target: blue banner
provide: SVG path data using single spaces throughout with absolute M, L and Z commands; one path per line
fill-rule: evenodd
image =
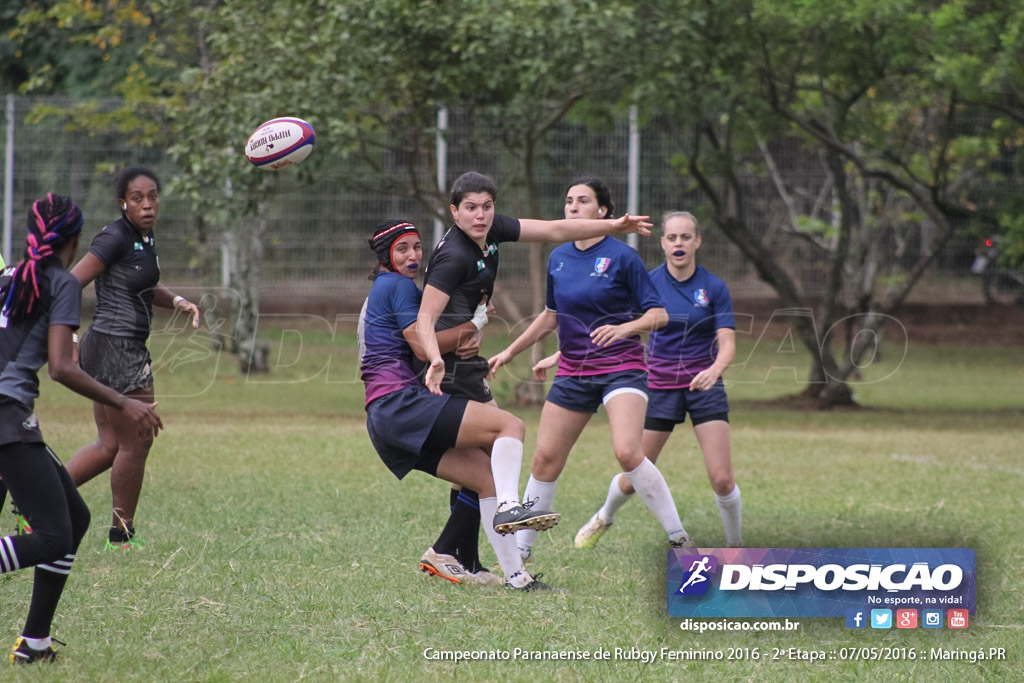
M 671 549 L 667 559 L 667 607 L 669 615 L 675 617 L 847 617 L 857 611 L 912 609 L 959 610 L 974 614 L 976 602 L 976 557 L 973 549 L 957 548 L 713 548 L 709 549 Z

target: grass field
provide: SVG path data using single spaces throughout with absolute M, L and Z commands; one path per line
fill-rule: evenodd
M 735 472 L 743 490 L 744 538 L 749 547 L 971 546 L 978 556 L 978 609 L 966 631 L 853 631 L 837 619 L 802 619 L 796 632 L 690 634 L 665 613 L 665 541 L 660 526 L 639 502 L 630 502 L 595 552 L 572 548 L 574 531 L 598 508 L 615 467 L 603 414 L 594 419 L 570 458 L 555 500 L 563 522 L 538 542 L 532 567 L 565 592 L 527 595 L 449 584 L 417 572 L 417 560 L 446 519 L 446 485 L 415 473 L 399 484 L 381 464 L 365 437 L 353 333 L 269 329 L 274 373 L 265 377 L 239 378 L 234 360 L 179 341 L 171 346 L 176 363 L 158 362 L 157 391 L 166 428 L 151 456 L 136 525 L 145 550 L 129 554 L 102 552 L 110 500 L 106 476 L 81 489 L 94 516 L 56 619 L 54 636 L 68 642 L 63 663 L 0 675 L 3 680 L 126 681 L 343 680 L 672 680 L 705 675 L 721 680 L 1020 680 L 1024 674 L 1023 462 L 1019 452 L 1024 406 L 1022 350 L 939 346 L 886 349 L 884 360 L 866 369 L 857 393 L 864 409 L 801 413 L 778 407 L 769 399 L 798 391 L 807 369 L 806 357 L 780 343 L 741 341 L 738 367 L 730 372 Z M 691 430 L 678 429 L 660 463 L 688 529 L 704 547 L 720 546 L 724 537 Z M 613 651 L 617 649 L 659 650 L 757 648 L 761 659 L 705 662 L 432 661 L 423 650 Z M 65 460 L 94 436 L 89 403 L 46 381 L 37 409 L 48 441 Z M 967 651 L 1006 647 L 1006 661 L 798 661 L 772 658 L 775 649 L 815 651 L 864 646 Z M 0 624 L 12 643 L 25 617 L 32 573 L 0 577 Z M 526 409 L 527 447 L 526 478 L 539 412 Z M 511 379 L 496 382 L 498 399 L 508 401 Z M 7 531 L 13 518 L 5 511 L 0 521 Z M 154 340 L 155 357 L 166 341 Z

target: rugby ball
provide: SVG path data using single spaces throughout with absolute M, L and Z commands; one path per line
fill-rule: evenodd
M 249 136 L 245 148 L 246 157 L 254 166 L 266 170 L 278 170 L 296 165 L 310 155 L 315 143 L 315 131 L 307 121 L 292 117 L 281 117 L 264 122 Z

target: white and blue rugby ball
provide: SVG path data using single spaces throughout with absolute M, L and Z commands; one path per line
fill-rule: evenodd
M 315 143 L 315 131 L 307 121 L 293 117 L 283 117 L 272 119 L 261 124 L 248 138 L 245 148 L 246 157 L 254 166 L 266 170 L 278 170 L 294 166 L 310 155 Z

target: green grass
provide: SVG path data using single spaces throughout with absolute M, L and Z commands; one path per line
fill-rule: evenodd
M 802 619 L 798 632 L 688 634 L 666 615 L 664 533 L 643 505 L 631 501 L 594 553 L 574 550 L 572 535 L 599 505 L 616 467 L 603 414 L 596 417 L 572 453 L 555 501 L 564 521 L 538 542 L 532 568 L 565 593 L 516 595 L 500 590 L 451 585 L 416 572 L 418 559 L 446 519 L 447 485 L 414 472 L 401 484 L 380 463 L 365 434 L 352 334 L 308 330 L 265 334 L 274 345 L 272 376 L 241 378 L 231 357 L 215 355 L 158 369 L 157 392 L 166 427 L 151 456 L 136 526 L 146 549 L 131 555 L 101 551 L 110 507 L 106 475 L 81 489 L 94 515 L 55 622 L 55 635 L 69 643 L 63 664 L 3 674 L 3 680 L 403 680 L 675 680 L 702 674 L 722 680 L 1020 679 L 1024 661 L 1024 552 L 1021 545 L 1024 469 L 1018 449 L 1024 407 L 1019 349 L 911 347 L 900 363 L 895 352 L 865 370 L 865 383 L 856 390 L 864 409 L 804 413 L 779 408 L 766 399 L 800 390 L 807 359 L 799 351 L 780 353 L 776 344 L 740 344 L 744 365 L 730 372 L 735 472 L 744 492 L 744 535 L 747 546 L 967 546 L 978 554 L 978 610 L 967 631 L 851 631 L 839 620 Z M 428 661 L 423 650 L 611 650 L 617 647 L 650 650 L 760 648 L 760 661 L 674 662 Z M 688 530 L 706 547 L 725 542 L 691 429 L 682 427 L 660 460 Z M 855 646 L 1007 648 L 1004 662 L 801 662 L 770 659 L 774 648 L 830 649 Z M 89 403 L 46 381 L 37 408 L 49 442 L 65 460 L 94 436 Z M 0 620 L 13 644 L 28 604 L 30 571 L 0 578 Z M 527 472 L 539 412 L 517 411 L 527 421 Z M 499 401 L 508 401 L 512 383 L 506 376 L 495 383 Z

